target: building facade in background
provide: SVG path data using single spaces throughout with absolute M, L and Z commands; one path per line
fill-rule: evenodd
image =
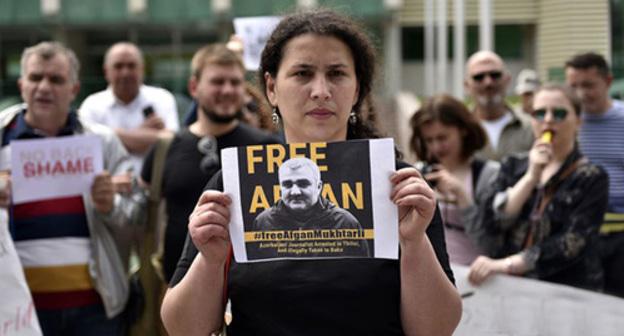
M 387 98 L 395 96 L 400 90 L 422 96 L 426 93 L 424 61 L 425 49 L 425 0 L 357 0 L 357 7 L 350 0 L 179 0 L 1 0 L 0 5 L 0 100 L 19 97 L 16 82 L 19 71 L 19 60 L 23 48 L 43 40 L 59 40 L 75 50 L 83 65 L 81 92 L 76 103 L 92 92 L 104 89 L 106 85 L 101 66 L 104 53 L 111 44 L 124 40 L 136 43 L 146 54 L 146 82 L 164 87 L 175 93 L 178 100 L 188 99 L 186 88 L 189 61 L 194 51 L 208 43 L 227 40 L 232 32 L 232 19 L 236 17 L 278 15 L 300 8 L 322 6 L 338 9 L 360 19 L 372 34 L 383 60 L 378 93 Z M 479 15 L 482 4 L 489 2 L 493 29 L 493 49 L 504 58 L 514 78 L 522 68 L 536 69 L 543 80 L 559 80 L 563 78 L 563 62 L 574 53 L 591 50 L 604 54 L 612 62 L 616 78 L 624 76 L 624 27 L 622 23 L 624 0 L 463 0 L 465 29 L 465 58 L 479 48 Z M 453 53 L 453 21 L 457 0 L 431 0 L 435 6 L 444 5 L 448 20 L 448 68 L 452 69 Z M 456 80 L 449 70 L 444 85 L 450 93 Z
M 510 0 L 490 0 L 494 35 L 493 50 L 504 58 L 514 78 L 524 67 L 537 70 L 541 78 L 548 80 L 563 81 L 563 63 L 571 56 L 577 53 L 591 50 L 605 55 L 613 64 L 616 76 L 623 76 L 624 32 L 622 26 L 622 9 L 624 0 L 528 0 L 524 1 Z M 422 47 L 425 40 L 425 0 L 405 0 L 400 16 L 402 31 L 403 87 L 412 88 L 417 92 L 424 92 L 423 84 L 425 51 Z M 466 57 L 479 49 L 479 15 L 483 1 L 477 0 L 464 0 L 464 17 L 466 28 Z M 446 3 L 448 27 L 448 60 L 450 69 L 453 55 L 453 34 L 454 0 L 433 0 L 438 7 L 441 1 Z M 451 82 L 455 80 L 449 71 L 446 87 L 453 88 Z

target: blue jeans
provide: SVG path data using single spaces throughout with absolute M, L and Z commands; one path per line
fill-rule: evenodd
M 44 336 L 80 336 L 84 335 L 93 336 L 118 336 L 123 335 L 123 329 L 122 320 L 119 315 L 111 319 L 107 318 L 102 303 L 82 307 L 53 310 L 37 310 L 37 316 Z

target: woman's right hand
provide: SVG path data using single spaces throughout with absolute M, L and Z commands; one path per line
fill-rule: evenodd
M 464 207 L 470 205 L 470 200 L 466 191 L 460 180 L 441 165 L 437 165 L 434 171 L 424 176 L 426 180 L 435 181 L 435 188 L 441 195 L 443 197 L 457 202 L 460 207 Z
M 539 182 L 544 168 L 551 160 L 553 156 L 552 144 L 548 142 L 544 142 L 542 139 L 538 138 L 535 142 L 532 148 L 529 153 L 529 157 L 527 173 L 534 181 Z
M 202 194 L 189 218 L 188 230 L 193 242 L 199 251 L 209 263 L 220 264 L 224 263 L 227 257 L 230 246 L 229 230 L 230 214 L 229 207 L 232 201 L 229 196 L 222 192 L 213 190 L 207 190 Z

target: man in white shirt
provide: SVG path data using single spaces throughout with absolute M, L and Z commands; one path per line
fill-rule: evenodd
M 109 85 L 107 89 L 90 95 L 85 100 L 80 108 L 80 115 L 83 121 L 102 124 L 112 128 L 122 141 L 127 150 L 131 153 L 135 175 L 140 173 L 144 155 L 157 140 L 160 132 L 176 132 L 179 127 L 177 108 L 173 95 L 165 89 L 149 86 L 143 84 L 144 70 L 144 62 L 142 53 L 136 45 L 128 42 L 119 42 L 110 47 L 106 54 L 103 67 L 106 79 Z
M 466 67 L 466 75 L 464 83 L 467 92 L 469 92 L 475 104 L 474 112 L 486 131 L 489 141 L 485 148 L 478 152 L 477 156 L 486 159 L 499 160 L 510 154 L 528 151 L 532 147 L 534 138 L 529 120 L 524 116 L 516 113 L 505 103 L 505 93 L 511 79 L 503 61 L 496 53 L 489 51 L 478 51 L 468 59 Z

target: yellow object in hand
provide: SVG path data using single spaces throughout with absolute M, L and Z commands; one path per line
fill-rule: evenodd
M 542 142 L 549 143 L 551 142 L 552 138 L 552 133 L 551 131 L 547 131 L 543 133 L 541 137 Z

